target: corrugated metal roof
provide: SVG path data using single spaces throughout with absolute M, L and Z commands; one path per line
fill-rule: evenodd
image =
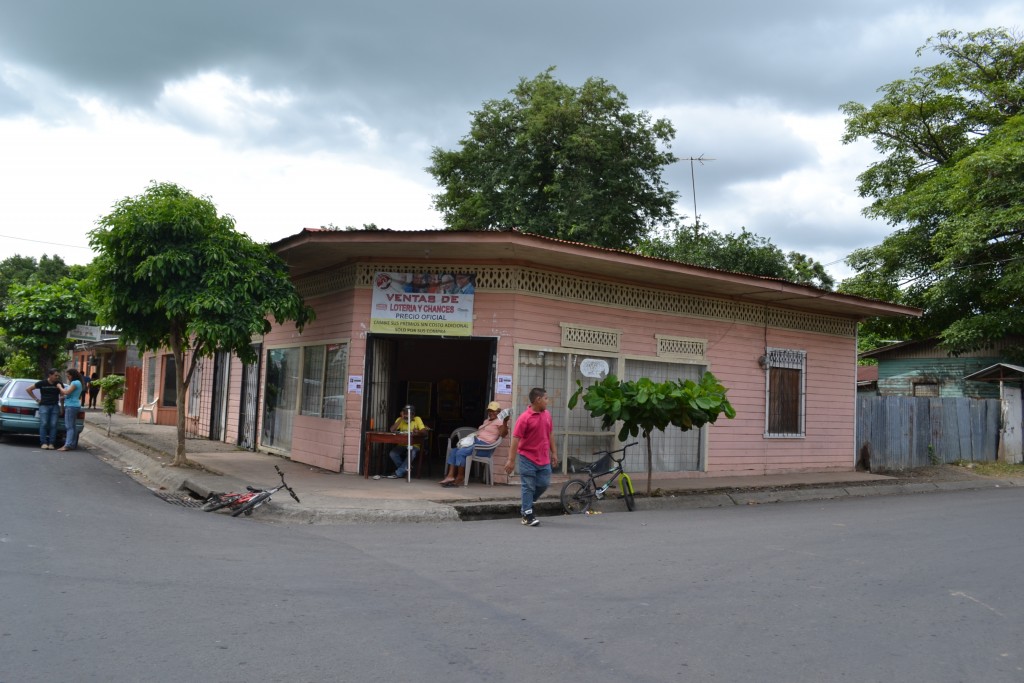
M 386 260 L 428 264 L 468 263 L 535 266 L 671 291 L 678 291 L 856 319 L 878 316 L 920 316 L 920 309 L 843 294 L 773 278 L 736 273 L 635 254 L 631 252 L 587 245 L 511 230 L 452 231 L 444 230 L 416 230 L 410 231 L 305 229 L 270 245 L 288 264 L 294 277 L 298 277 L 351 263 Z
M 1024 367 L 1017 365 L 1005 363 L 998 363 L 965 376 L 965 380 L 994 382 L 999 381 L 1018 381 L 1024 378 Z

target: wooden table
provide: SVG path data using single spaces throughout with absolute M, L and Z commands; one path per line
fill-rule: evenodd
M 404 433 L 381 432 L 375 431 L 367 431 L 365 435 L 364 462 L 363 466 L 364 470 L 364 478 L 369 478 L 370 463 L 374 444 L 386 444 L 405 445 L 409 442 L 408 434 Z M 418 434 L 413 434 L 411 440 L 413 444 L 421 446 L 421 452 L 419 457 L 425 457 L 424 449 L 425 437 L 429 432 L 425 431 Z

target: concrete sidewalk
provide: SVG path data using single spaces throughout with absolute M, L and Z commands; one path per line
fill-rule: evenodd
M 270 487 L 280 483 L 273 465 L 280 467 L 302 502 L 297 503 L 283 490 L 256 513 L 262 519 L 311 524 L 336 524 L 370 522 L 444 522 L 470 519 L 513 518 L 519 515 L 519 485 L 496 484 L 492 487 L 473 481 L 468 487 L 442 488 L 435 479 L 412 480 L 365 479 L 360 475 L 334 473 L 264 453 L 246 451 L 224 443 L 200 439 L 186 439 L 188 457 L 203 469 L 168 467 L 177 444 L 175 427 L 146 424 L 119 413 L 110 419 L 100 411 L 87 411 L 87 426 L 79 441 L 94 454 L 135 476 L 142 476 L 165 493 L 189 492 L 203 499 L 212 491 L 242 491 L 246 485 Z M 738 505 L 957 489 L 1024 485 L 1024 480 L 973 479 L 965 481 L 910 483 L 884 475 L 850 471 L 704 478 L 656 479 L 654 485 L 663 495 L 637 498 L 637 510 Z M 558 494 L 565 477 L 558 477 L 535 508 L 540 515 L 562 514 Z M 621 499 L 605 499 L 594 507 L 604 512 L 626 510 Z M 640 491 L 646 488 L 646 475 L 633 475 L 634 484 Z

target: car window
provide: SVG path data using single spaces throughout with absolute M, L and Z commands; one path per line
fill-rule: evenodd
M 4 398 L 31 400 L 31 398 L 27 393 L 27 389 L 36 382 L 28 380 L 14 380 L 7 385 L 4 389 L 3 394 Z

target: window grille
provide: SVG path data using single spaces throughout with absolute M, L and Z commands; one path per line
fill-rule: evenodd
M 805 432 L 805 406 L 806 352 L 799 350 L 769 348 L 764 358 L 766 377 L 766 418 L 765 437 L 802 437 Z

